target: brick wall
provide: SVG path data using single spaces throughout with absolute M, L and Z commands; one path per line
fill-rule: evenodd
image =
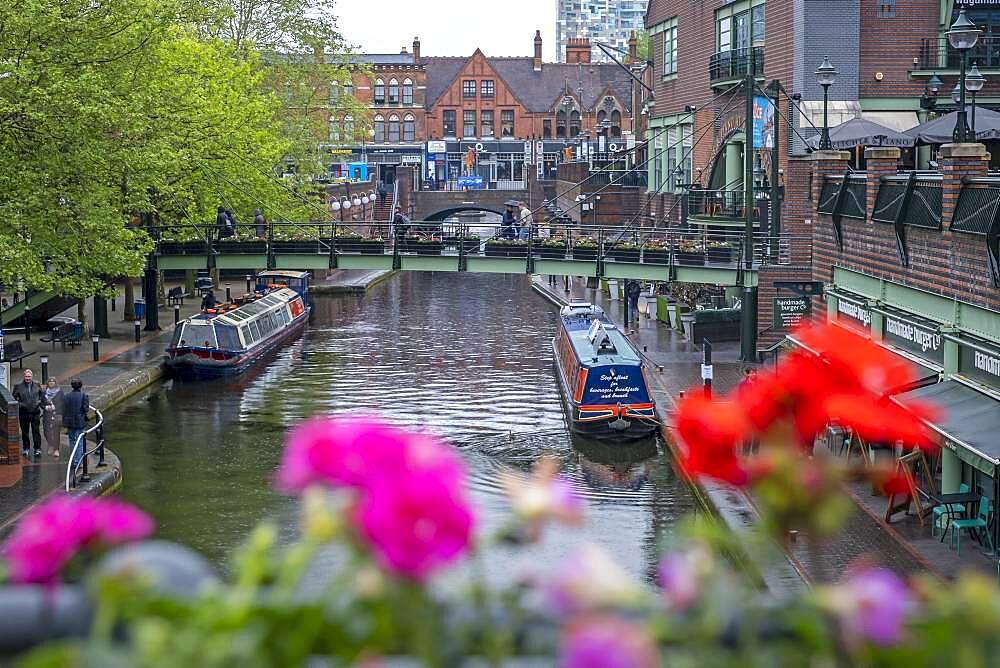
M 4 387 L 0 387 L 0 400 L 4 405 L 5 411 L 0 414 L 0 462 L 15 463 L 20 467 L 20 439 L 18 413 L 18 404 Z

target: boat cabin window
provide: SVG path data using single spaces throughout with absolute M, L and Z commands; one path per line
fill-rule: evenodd
M 253 343 L 252 335 L 250 330 L 249 325 L 242 325 L 240 330 L 245 346 L 248 347 Z
M 217 343 L 214 325 L 209 321 L 192 320 L 185 325 L 183 334 L 188 345 L 196 347 L 213 348 L 217 347 Z
M 185 340 L 183 335 L 185 324 L 181 323 L 174 330 L 172 339 L 171 343 L 171 347 L 176 348 L 179 346 L 181 341 Z
M 256 342 L 263 338 L 258 324 L 256 320 L 254 320 L 249 323 L 253 341 Z
M 216 332 L 219 348 L 226 350 L 238 350 L 242 347 L 236 326 L 230 325 L 216 324 Z

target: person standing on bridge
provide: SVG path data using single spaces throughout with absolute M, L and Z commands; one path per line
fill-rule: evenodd
M 78 378 L 72 378 L 71 383 L 72 391 L 66 396 L 64 401 L 63 426 L 67 428 L 69 439 L 69 445 L 72 456 L 74 470 L 82 460 L 86 447 L 84 435 L 87 427 L 87 421 L 90 408 L 88 395 L 82 392 L 82 381 Z M 79 440 L 79 447 L 73 450 Z
M 34 455 L 36 459 L 41 457 L 41 446 L 42 440 L 40 428 L 41 413 L 47 404 L 44 391 L 40 385 L 33 380 L 33 371 L 29 369 L 24 369 L 22 382 L 14 386 L 12 394 L 19 404 L 18 414 L 22 441 L 22 456 L 27 458 L 31 449 L 31 440 L 34 439 Z
M 266 237 L 266 219 L 259 208 L 254 210 L 254 225 L 256 237 L 262 239 Z
M 522 240 L 528 240 L 533 224 L 533 217 L 525 202 L 522 201 L 518 203 L 519 209 L 519 227 L 518 238 Z
M 502 224 L 500 232 L 500 237 L 507 239 L 515 239 L 517 236 L 516 222 L 513 205 L 508 203 L 502 216 Z

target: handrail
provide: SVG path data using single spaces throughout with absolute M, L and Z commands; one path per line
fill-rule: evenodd
M 100 410 L 95 407 L 91 407 L 97 417 L 94 426 L 88 429 L 78 436 L 71 450 L 67 466 L 65 485 L 65 492 L 69 492 L 76 486 L 78 469 L 83 468 L 83 476 L 79 479 L 86 481 L 88 474 L 88 457 L 95 452 L 99 452 L 98 468 L 105 465 L 105 456 L 104 447 L 105 443 L 103 430 L 104 426 L 104 417 Z M 91 451 L 86 451 L 86 435 L 96 432 L 96 445 Z M 84 448 L 84 452 L 80 462 L 75 468 L 73 465 L 74 457 L 81 444 Z

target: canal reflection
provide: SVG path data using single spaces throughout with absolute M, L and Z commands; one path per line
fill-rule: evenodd
M 302 338 L 280 351 L 274 359 L 234 381 L 170 383 L 148 399 L 131 403 L 111 418 L 109 432 L 125 465 L 124 497 L 150 511 L 158 522 L 160 535 L 195 547 L 225 568 L 229 551 L 263 518 L 277 519 L 287 540 L 294 536 L 295 503 L 270 490 L 286 428 L 311 415 L 338 412 L 378 414 L 399 425 L 432 431 L 452 441 L 466 460 L 480 524 L 487 531 L 498 529 L 508 515 L 497 477 L 505 466 L 527 471 L 543 454 L 557 457 L 587 503 L 587 525 L 548 532 L 540 545 L 518 553 L 502 547 L 489 551 L 487 570 L 500 580 L 516 577 L 520 570 L 554 565 L 582 539 L 602 543 L 634 574 L 649 577 L 664 537 L 695 504 L 684 483 L 678 479 L 654 440 L 620 448 L 570 439 L 557 386 L 551 343 L 558 312 L 530 289 L 525 276 L 403 273 L 362 296 L 316 299 L 313 322 Z

